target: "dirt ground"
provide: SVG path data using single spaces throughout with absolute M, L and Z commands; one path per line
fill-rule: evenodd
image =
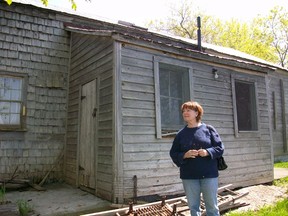
M 10 191 L 5 195 L 6 199 L 15 204 L 19 199 L 28 200 L 33 208 L 35 214 L 32 215 L 42 216 L 69 215 L 67 214 L 75 215 L 81 212 L 96 212 L 100 209 L 109 209 L 110 203 L 95 196 L 70 185 L 60 183 L 58 184 L 44 185 L 47 190 L 43 191 L 32 190 Z M 274 203 L 281 198 L 288 198 L 288 187 L 286 188 L 277 187 L 272 185 L 261 184 L 243 188 L 235 191 L 240 194 L 244 194 L 247 192 L 249 194 L 235 201 L 237 203 L 245 203 L 249 205 L 235 209 L 234 211 L 256 210 L 265 205 L 269 205 Z M 274 169 L 274 179 L 280 179 L 288 176 L 288 169 Z M 187 216 L 190 215 L 188 210 Z M 1 216 L 3 215 L 0 211 Z
M 249 192 L 249 194 L 237 200 L 237 202 L 249 204 L 249 205 L 241 207 L 234 211 L 238 211 L 257 210 L 266 205 L 270 205 L 275 203 L 276 202 L 280 199 L 284 198 L 288 198 L 288 188 L 280 187 L 272 185 L 257 185 L 253 186 L 247 187 L 237 190 L 236 192 L 243 193 Z

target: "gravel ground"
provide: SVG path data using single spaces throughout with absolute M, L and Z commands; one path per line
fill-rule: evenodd
M 269 205 L 273 204 L 279 200 L 283 198 L 288 198 L 288 188 L 280 187 L 272 185 L 256 185 L 254 186 L 246 187 L 238 190 L 235 192 L 244 193 L 249 192 L 249 194 L 245 196 L 238 200 L 237 201 L 237 202 L 249 204 L 249 205 L 236 209 L 235 211 L 257 210 L 266 205 Z
M 240 194 L 248 193 L 247 195 L 241 198 L 236 200 L 235 203 L 243 203 L 248 204 L 242 207 L 237 208 L 233 210 L 238 212 L 240 211 L 257 210 L 266 205 L 271 205 L 283 198 L 288 198 L 288 188 L 285 188 L 272 185 L 266 185 L 260 184 L 262 185 L 256 185 L 239 189 L 234 191 Z M 181 212 L 186 216 L 190 216 L 190 215 L 189 211 L 185 212 Z

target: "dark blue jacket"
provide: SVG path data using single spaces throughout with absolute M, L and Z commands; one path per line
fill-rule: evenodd
M 224 150 L 224 146 L 218 133 L 215 128 L 209 125 L 209 126 L 203 123 L 199 127 L 189 128 L 186 126 L 179 131 L 176 136 L 173 142 L 172 146 L 170 150 L 170 156 L 175 164 L 180 168 L 180 179 L 192 179 L 213 178 L 218 177 L 217 158 L 223 155 Z M 200 148 L 208 150 L 209 156 L 205 157 L 200 157 L 184 159 L 183 158 L 184 155 L 188 150 L 193 149 L 199 150 Z

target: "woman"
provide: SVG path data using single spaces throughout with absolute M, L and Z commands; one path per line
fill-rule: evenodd
M 216 130 L 211 126 L 209 126 L 201 122 L 203 114 L 203 109 L 199 103 L 191 101 L 187 101 L 181 107 L 183 119 L 188 124 L 178 132 L 173 142 L 170 152 L 170 156 L 175 164 L 180 168 L 180 174 L 190 210 L 192 216 L 201 216 L 200 207 L 200 195 L 202 193 L 206 209 L 206 216 L 220 216 L 217 200 L 218 178 L 217 158 L 221 156 L 224 151 L 224 147 L 220 137 Z

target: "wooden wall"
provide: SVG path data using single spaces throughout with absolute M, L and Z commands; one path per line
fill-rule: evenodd
M 193 99 L 201 103 L 204 108 L 204 122 L 214 125 L 220 134 L 226 147 L 224 155 L 229 165 L 227 170 L 220 172 L 220 184 L 232 184 L 237 187 L 273 181 L 273 174 L 271 156 L 271 140 L 269 128 L 268 97 L 264 75 L 257 72 L 220 67 L 221 62 L 217 65 L 219 78 L 215 80 L 212 71 L 212 65 L 198 62 L 192 59 L 181 60 L 193 67 Z M 121 68 L 122 124 L 118 132 L 123 135 L 123 143 L 117 143 L 123 147 L 123 160 L 124 198 L 135 197 L 135 188 L 133 188 L 133 177 L 137 175 L 137 196 L 142 196 L 156 194 L 160 195 L 175 194 L 183 192 L 178 170 L 173 164 L 169 156 L 169 152 L 173 139 L 169 138 L 156 139 L 155 91 L 154 87 L 153 60 L 155 56 L 164 57 L 160 52 L 142 49 L 128 44 L 122 47 L 121 58 Z M 239 133 L 237 138 L 234 133 L 233 108 L 231 80 L 234 75 L 254 80 L 257 84 L 257 94 L 259 109 L 259 131 L 255 133 Z M 183 57 L 165 54 L 165 57 L 175 60 Z
M 77 158 L 79 127 L 79 104 L 80 100 L 79 96 L 80 90 L 82 85 L 94 79 L 98 78 L 100 86 L 99 87 L 99 115 L 97 136 L 95 139 L 95 143 L 98 147 L 98 152 L 97 152 L 99 160 L 96 177 L 97 177 L 97 193 L 103 198 L 111 200 L 112 194 L 112 144 L 113 136 L 112 138 L 113 102 L 112 72 L 113 68 L 113 43 L 111 39 L 102 37 L 98 37 L 74 33 L 72 33 L 71 48 L 71 57 L 69 85 L 68 114 L 66 149 L 65 171 L 66 181 L 74 185 L 77 184 L 78 167 Z
M 27 96 L 24 102 L 26 109 L 26 117 L 25 115 L 26 126 L 21 130 L 0 130 L 0 175 L 2 178 L 7 177 L 11 178 L 15 170 L 17 178 L 26 178 L 39 183 L 50 169 L 55 165 L 47 180 L 52 179 L 63 179 L 63 156 L 62 158 L 65 140 L 66 108 L 67 88 L 68 84 L 69 42 L 69 35 L 64 29 L 62 22 L 56 20 L 56 14 L 52 11 L 46 11 L 27 5 L 22 5 L 15 3 L 9 6 L 4 1 L 0 1 L 0 75 L 19 76 L 23 76 L 27 78 L 24 83 L 25 87 L 22 93 Z
M 274 73 L 269 74 L 268 82 L 269 88 L 270 103 L 271 111 L 271 117 L 272 121 L 271 124 L 271 128 L 273 136 L 273 143 L 274 161 L 280 161 L 282 160 L 287 161 L 288 144 L 287 129 L 287 120 L 288 116 L 287 113 L 288 111 L 287 104 L 288 88 L 287 90 L 288 82 L 286 72 L 282 71 L 280 69 Z

